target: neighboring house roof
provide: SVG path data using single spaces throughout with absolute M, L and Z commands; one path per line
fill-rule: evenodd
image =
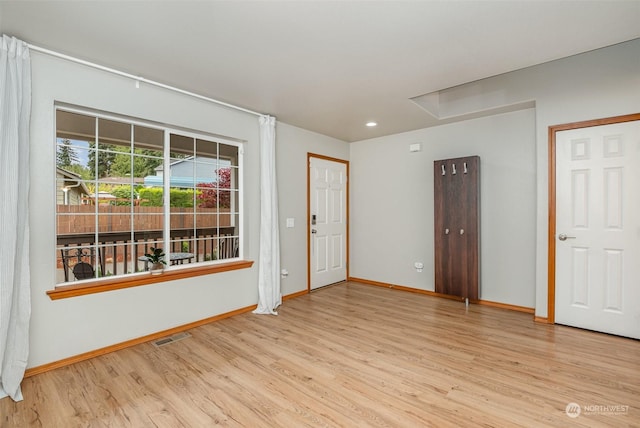
M 196 177 L 195 179 L 192 177 L 188 177 L 170 176 L 170 186 L 173 187 L 189 188 L 194 186 L 199 183 L 212 183 L 217 181 L 217 178 L 205 177 Z M 148 176 L 144 178 L 144 185 L 157 187 L 163 185 L 163 176 Z
M 138 184 L 142 184 L 144 181 L 144 179 L 140 177 L 133 177 L 133 179 L 130 177 L 105 177 L 100 179 L 100 182 L 104 183 L 115 184 L 130 185 L 133 180 L 133 185 Z
M 228 166 L 230 161 L 221 160 L 198 156 L 191 156 L 186 158 L 177 160 L 170 164 L 170 186 L 175 187 L 190 188 L 199 183 L 212 183 L 218 180 L 217 169 Z M 144 178 L 144 186 L 163 186 L 163 170 L 162 166 L 158 166 L 155 170 L 157 175 L 153 176 L 148 176 Z M 195 165 L 195 179 L 193 176 L 193 169 Z
M 80 193 L 89 194 L 89 190 L 86 186 L 80 175 L 77 174 L 59 167 L 57 167 L 56 172 L 64 177 L 65 181 L 73 181 L 80 186 L 73 186 L 80 188 Z
M 111 193 L 104 191 L 99 191 L 97 194 L 97 196 L 99 200 L 106 199 L 116 199 L 116 196 L 112 195 Z M 96 196 L 96 194 L 95 193 L 91 193 L 90 196 L 91 198 L 95 198 Z
M 188 156 L 188 157 L 174 161 L 170 163 L 170 168 L 175 165 L 182 163 L 186 161 L 192 160 L 196 158 L 195 156 Z M 160 164 L 162 165 L 157 166 L 155 169 L 156 172 L 162 172 L 163 170 L 164 165 Z
M 189 156 L 182 159 L 176 160 L 170 163 L 170 169 L 177 165 L 181 164 L 188 161 L 194 161 L 201 164 L 208 164 L 210 165 L 225 164 L 229 162 L 222 159 L 219 160 L 201 156 Z M 153 169 L 157 172 L 163 172 L 163 166 L 162 164 Z

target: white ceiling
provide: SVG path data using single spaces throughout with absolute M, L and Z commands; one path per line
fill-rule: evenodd
M 640 37 L 640 1 L 307 1 L 303 2 L 185 1 L 132 1 L 126 2 L 80 1 L 0 1 L 0 31 L 37 45 L 264 113 L 275 115 L 280 121 L 351 142 L 435 125 L 437 121 L 416 105 L 410 98 L 469 82 Z M 364 126 L 370 119 L 380 123 L 375 129 Z

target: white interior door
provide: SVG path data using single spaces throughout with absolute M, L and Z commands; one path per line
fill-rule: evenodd
M 556 132 L 556 283 L 555 319 L 558 323 L 640 339 L 640 121 L 635 121 Z
M 310 200 L 310 288 L 313 289 L 346 280 L 347 246 L 347 182 L 346 163 L 311 157 L 309 166 L 310 170 L 309 192 Z

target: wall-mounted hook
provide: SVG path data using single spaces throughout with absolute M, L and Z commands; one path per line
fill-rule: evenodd
M 442 174 L 441 174 L 442 176 L 446 175 L 445 169 L 445 165 L 443 164 L 441 165 L 442 169 Z
M 455 164 L 452 164 L 452 175 L 455 175 L 457 173 Z
M 467 174 L 468 172 L 467 164 L 465 161 L 463 164 L 463 168 L 464 174 Z

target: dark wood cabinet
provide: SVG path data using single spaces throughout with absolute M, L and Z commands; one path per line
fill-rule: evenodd
M 479 296 L 480 226 L 480 158 L 476 156 L 466 157 L 434 161 L 434 216 L 435 256 L 435 292 L 455 296 L 477 302 Z

